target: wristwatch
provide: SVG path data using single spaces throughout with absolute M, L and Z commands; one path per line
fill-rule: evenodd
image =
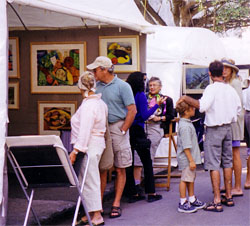
M 124 136 L 126 133 L 126 131 L 122 130 L 121 131 L 121 132 Z

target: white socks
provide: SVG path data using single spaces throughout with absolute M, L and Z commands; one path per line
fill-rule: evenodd
M 195 196 L 190 196 L 189 198 L 189 202 L 192 203 L 196 200 Z M 187 198 L 180 198 L 180 202 L 182 206 L 185 202 L 186 202 Z
M 196 199 L 194 195 L 189 197 L 189 202 L 193 203 L 195 200 Z

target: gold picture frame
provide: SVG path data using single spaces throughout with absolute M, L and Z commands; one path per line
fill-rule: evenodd
M 19 82 L 17 81 L 15 82 L 9 82 L 8 87 L 8 109 L 19 109 Z
M 8 74 L 9 78 L 20 78 L 19 60 L 19 38 L 17 37 L 9 37 L 9 41 L 8 58 Z
M 31 42 L 30 45 L 30 52 L 31 60 L 30 58 L 31 72 L 31 93 L 55 93 L 59 94 L 72 93 L 80 93 L 80 92 L 77 86 L 78 79 L 81 73 L 85 70 L 86 64 L 86 42 Z
M 140 69 L 139 44 L 139 38 L 136 34 L 132 36 L 100 36 L 99 39 L 99 55 L 101 56 L 105 56 L 109 57 L 114 65 L 114 71 L 118 73 L 128 73 L 141 70 Z
M 69 130 L 71 129 L 70 124 L 70 120 L 72 116 L 75 112 L 77 108 L 77 101 L 38 101 L 38 134 L 53 135 L 60 135 L 60 130 Z

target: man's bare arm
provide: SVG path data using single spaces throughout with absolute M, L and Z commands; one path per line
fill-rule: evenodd
M 186 96 L 182 96 L 177 102 L 177 104 L 183 102 L 183 101 L 187 103 L 187 104 L 196 108 L 199 109 L 200 105 L 199 107 L 199 101 L 195 99 L 185 95 Z
M 128 111 L 123 125 L 122 124 L 121 130 L 126 131 L 129 129 L 133 122 L 136 114 L 137 113 L 136 106 L 137 105 L 133 104 L 128 106 L 127 107 Z

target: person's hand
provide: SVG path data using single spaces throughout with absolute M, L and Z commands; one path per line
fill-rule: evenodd
M 161 121 L 161 117 L 160 116 L 156 116 L 151 120 L 155 122 Z
M 72 165 L 75 163 L 77 155 L 73 152 L 75 151 L 72 151 L 69 156 L 70 160 Z
M 191 161 L 189 164 L 190 170 L 195 170 L 196 169 L 196 165 L 194 161 Z
M 165 100 L 166 102 L 167 97 L 161 96 L 163 97 L 159 97 L 161 98 L 157 101 L 157 103 L 159 106 L 163 103 L 164 103 Z
M 176 102 L 176 106 L 177 105 L 183 102 L 184 100 L 185 102 L 185 95 L 181 97 L 180 97 L 178 101 Z

